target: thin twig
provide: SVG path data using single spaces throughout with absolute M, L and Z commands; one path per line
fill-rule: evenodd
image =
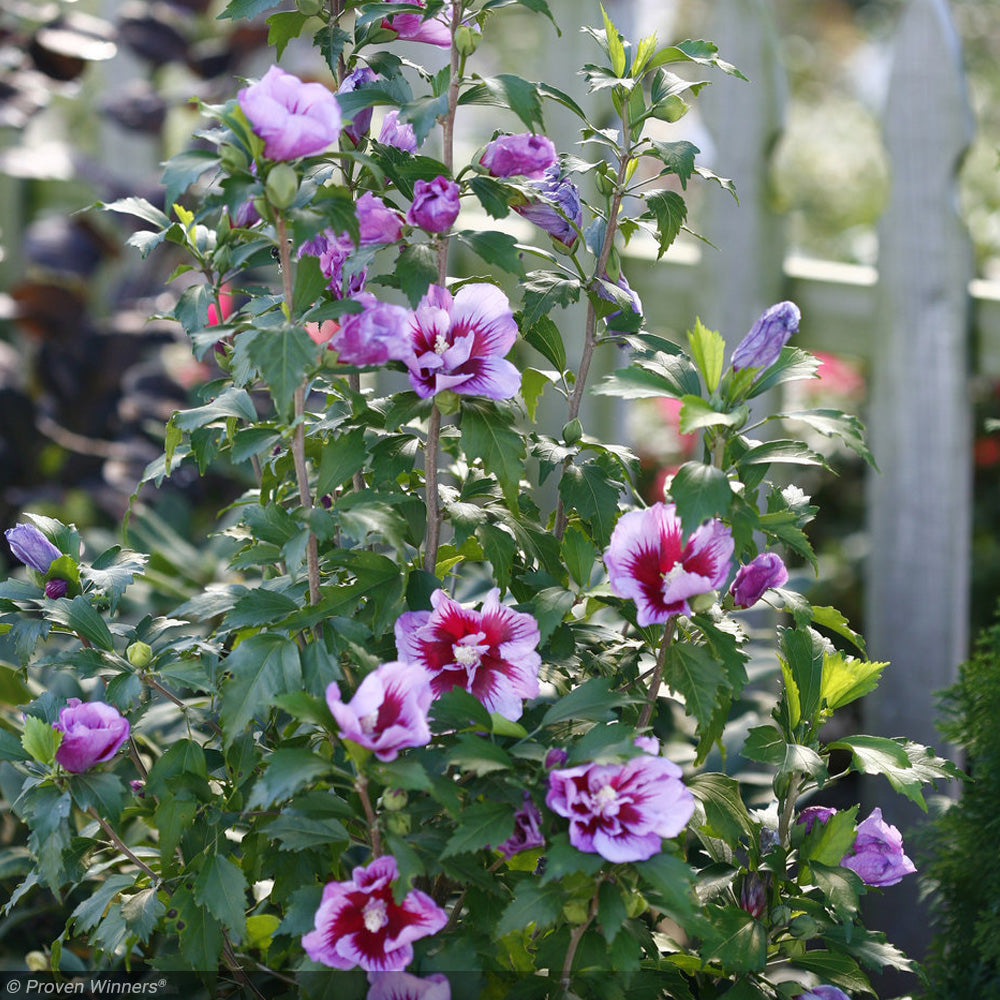
M 569 988 L 572 963 L 577 949 L 584 933 L 593 921 L 596 915 L 598 906 L 598 895 L 600 884 L 599 880 L 591 901 L 587 919 L 573 929 L 562 969 L 560 984 L 565 991 Z
M 368 791 L 368 779 L 360 772 L 356 780 L 356 788 L 362 803 L 370 830 L 372 854 L 376 858 L 381 856 L 381 838 L 376 815 L 372 806 Z
M 637 729 L 643 729 L 649 725 L 658 695 L 663 676 L 663 668 L 665 663 L 667 652 L 673 640 L 674 635 L 676 618 L 672 616 L 666 625 L 657 660 L 647 696 L 647 701 L 643 709 L 637 724 Z
M 97 821 L 108 837 L 117 848 L 149 877 L 155 882 L 159 882 L 159 876 L 146 864 L 134 854 L 131 850 L 120 838 L 110 825 L 98 814 L 94 808 L 90 807 L 86 813 Z

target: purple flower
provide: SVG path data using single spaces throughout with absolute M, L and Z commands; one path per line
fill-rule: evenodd
M 524 805 L 514 813 L 514 831 L 510 837 L 496 847 L 508 860 L 522 851 L 544 846 L 545 840 L 540 830 L 541 815 L 528 793 L 524 792 Z
M 740 567 L 729 592 L 733 595 L 735 607 L 746 609 L 757 603 L 768 589 L 782 586 L 788 581 L 788 572 L 780 556 L 773 552 L 766 552 L 759 555 L 749 563 Z
M 374 972 L 400 972 L 413 960 L 412 942 L 440 931 L 447 921 L 447 915 L 426 893 L 412 889 L 399 904 L 393 898 L 392 885 L 399 875 L 393 855 L 386 855 L 373 860 L 367 867 L 354 867 L 351 881 L 326 883 L 315 919 L 315 928 L 302 937 L 302 946 L 311 959 L 337 969 L 348 970 L 357 967 Z
M 68 591 L 69 584 L 67 580 L 60 578 L 55 578 L 48 580 L 45 584 L 44 591 L 47 598 L 55 600 L 65 597 Z
M 406 359 L 411 386 L 422 399 L 447 389 L 462 395 L 476 395 L 498 400 L 514 397 L 520 386 L 520 373 L 505 357 L 516 339 L 517 327 L 506 295 L 494 285 L 485 282 L 463 285 L 454 297 L 444 288 L 432 284 L 410 319 L 411 353 Z
M 363 679 L 350 702 L 343 704 L 337 683 L 331 683 L 326 690 L 326 700 L 340 731 L 340 736 L 372 750 L 378 759 L 384 761 L 394 760 L 401 749 L 425 745 L 431 740 L 427 715 L 432 699 L 431 688 L 424 671 L 418 667 L 396 662 L 381 665 Z
M 515 206 L 515 211 L 545 231 L 555 239 L 569 248 L 578 240 L 578 231 L 582 223 L 582 210 L 579 190 L 575 184 L 567 178 L 561 178 L 559 166 L 554 164 L 545 170 L 542 178 L 531 183 L 541 197 L 524 205 Z
M 539 689 L 537 676 L 541 660 L 536 648 L 541 636 L 534 616 L 516 611 L 500 603 L 498 588 L 488 592 L 480 612 L 463 607 L 438 589 L 431 595 L 432 611 L 405 612 L 395 623 L 397 654 L 403 662 L 417 664 L 427 671 L 434 697 L 458 687 L 476 696 L 486 708 L 514 721 L 522 715 L 522 700 L 537 697 Z
M 660 752 L 660 744 L 658 738 L 650 736 L 640 735 L 634 738 L 633 742 L 635 746 L 651 756 L 658 756 Z
M 734 351 L 732 359 L 732 369 L 737 370 L 748 368 L 766 368 L 776 361 L 782 348 L 797 330 L 801 316 L 799 308 L 791 301 L 783 301 L 768 308 L 759 318 Z
M 367 274 L 367 268 L 344 267 L 356 252 L 356 248 L 350 236 L 346 233 L 336 235 L 328 230 L 318 234 L 299 248 L 298 256 L 309 255 L 318 257 L 321 271 L 328 280 L 328 287 L 336 299 L 354 296 L 363 291 Z
M 378 79 L 377 75 L 367 66 L 356 69 L 346 76 L 338 89 L 337 94 L 345 94 L 371 87 Z M 343 132 L 350 139 L 354 146 L 358 146 L 362 138 L 369 133 L 372 115 L 372 106 L 358 110 L 348 124 L 344 125 Z
M 810 832 L 816 822 L 825 823 L 838 812 L 835 808 L 818 805 L 808 806 L 801 810 L 796 821 L 797 824 L 804 825 L 806 834 Z
M 97 764 L 110 760 L 129 736 L 129 723 L 115 707 L 99 701 L 83 703 L 77 698 L 70 698 L 60 711 L 58 722 L 52 723 L 52 728 L 64 734 L 54 758 L 65 770 L 75 773 L 80 773 L 88 770 Z
M 404 972 L 386 972 L 380 973 L 368 972 L 370 987 L 365 1000 L 451 1000 L 450 983 L 443 973 L 433 973 L 423 978 Z
M 680 768 L 666 758 L 644 755 L 622 764 L 587 764 L 550 772 L 546 804 L 553 812 L 570 819 L 569 836 L 571 844 L 581 851 L 599 854 L 607 860 L 617 863 L 644 860 L 660 852 L 662 839 L 676 836 L 686 825 L 694 811 L 694 797 L 682 782 Z
M 403 220 L 400 213 L 386 205 L 383 200 L 370 192 L 366 192 L 357 201 L 356 212 L 359 223 L 359 241 L 362 246 L 396 242 L 400 238 Z
M 378 301 L 371 293 L 363 292 L 353 297 L 355 301 L 362 302 L 364 309 L 359 313 L 348 313 L 343 316 L 339 327 L 330 338 L 329 347 L 339 352 L 339 360 L 344 363 L 361 366 L 383 364 L 390 360 L 402 360 L 408 356 L 410 344 L 408 332 L 409 310 L 404 307 Z
M 914 864 L 903 852 L 902 838 L 898 828 L 883 821 L 881 809 L 876 807 L 868 817 L 857 826 L 853 853 L 840 860 L 842 865 L 854 871 L 866 885 L 880 887 L 895 885 L 906 875 L 916 871 Z
M 63 554 L 38 528 L 31 524 L 17 523 L 14 527 L 5 531 L 5 536 L 14 556 L 25 565 L 41 574 L 47 573 L 51 564 Z
M 381 126 L 378 142 L 391 146 L 407 152 L 415 152 L 417 148 L 417 142 L 414 128 L 409 122 L 398 122 L 399 114 L 399 109 L 392 109 L 386 113 Z
M 531 178 L 542 178 L 549 167 L 556 163 L 557 155 L 554 144 L 547 137 L 531 133 L 523 133 L 512 135 L 503 135 L 490 142 L 479 162 L 494 177 L 506 177 L 521 175 Z
M 265 142 L 264 155 L 271 160 L 291 160 L 321 152 L 338 140 L 341 128 L 341 114 L 335 96 L 321 83 L 307 83 L 273 65 L 261 80 L 238 91 L 238 101 L 253 130 Z
M 460 209 L 458 184 L 442 176 L 439 176 L 430 182 L 419 179 L 414 183 L 414 199 L 405 219 L 408 223 L 428 231 L 437 233 L 446 231 L 451 227 L 458 215 Z
M 612 589 L 621 597 L 634 599 L 637 610 L 637 621 L 640 626 L 665 623 L 672 615 L 692 613 L 688 599 L 718 589 L 726 579 L 734 546 L 730 530 L 716 519 L 703 523 L 685 542 L 680 519 L 673 504 L 657 503 L 646 509 L 630 511 L 620 518 L 612 534 L 604 559 Z
M 432 18 L 424 19 L 423 15 L 415 13 L 399 13 L 382 19 L 382 27 L 396 32 L 399 40 L 422 42 L 446 48 L 451 46 L 451 29 L 446 17 L 440 14 Z M 407 0 L 417 6 L 425 7 L 425 0 Z
M 851 1000 L 848 996 L 837 987 L 829 985 L 820 985 L 812 988 L 808 991 L 797 995 L 793 1000 Z
M 548 750 L 545 756 L 543 765 L 547 771 L 560 766 L 568 760 L 568 753 L 564 749 L 557 747 L 553 747 Z

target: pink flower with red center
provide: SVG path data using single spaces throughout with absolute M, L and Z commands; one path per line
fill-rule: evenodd
M 311 959 L 336 969 L 347 970 L 357 967 L 370 972 L 398 972 L 404 970 L 414 957 L 412 942 L 437 933 L 447 923 L 447 915 L 426 893 L 412 889 L 399 904 L 394 901 L 392 886 L 399 874 L 394 856 L 386 855 L 372 861 L 367 867 L 359 866 L 354 869 L 350 881 L 326 883 L 315 919 L 315 928 L 302 937 L 303 948 Z
M 426 674 L 420 667 L 393 662 L 381 665 L 363 679 L 351 701 L 344 704 L 337 683 L 331 683 L 326 690 L 326 700 L 342 737 L 372 750 L 378 759 L 384 761 L 394 760 L 401 749 L 425 745 L 431 740 L 427 717 L 432 698 L 431 689 Z
M 663 838 L 672 838 L 684 829 L 694 812 L 694 797 L 681 779 L 681 769 L 668 759 L 644 754 L 623 764 L 587 764 L 550 772 L 546 805 L 554 812 L 570 820 L 569 842 L 580 851 L 599 854 L 607 860 L 618 863 L 645 860 L 660 852 Z
M 411 314 L 409 328 L 411 352 L 405 359 L 412 387 L 421 398 L 428 398 L 445 389 L 463 395 L 476 395 L 499 400 L 512 398 L 520 388 L 520 372 L 504 358 L 513 345 L 518 332 L 509 301 L 501 290 L 488 282 L 465 285 L 454 295 L 438 285 L 431 285 L 415 311 Z
M 612 589 L 621 597 L 634 599 L 637 610 L 637 621 L 640 626 L 665 623 L 674 615 L 691 613 L 689 599 L 721 587 L 728 575 L 734 544 L 729 528 L 716 519 L 704 523 L 685 540 L 680 519 L 673 504 L 657 503 L 646 509 L 628 512 L 619 519 L 603 557 Z
M 522 700 L 536 697 L 539 693 L 538 674 L 541 660 L 536 648 L 540 638 L 538 624 L 532 615 L 516 611 L 500 603 L 498 588 L 489 592 L 480 611 L 463 607 L 439 589 L 431 595 L 432 611 L 407 612 L 400 616 L 395 625 L 397 653 L 401 661 L 420 665 L 429 674 L 432 693 L 436 697 L 456 687 L 473 694 L 486 708 L 514 721 L 522 715 Z
M 370 987 L 365 1000 L 451 1000 L 451 989 L 447 977 L 441 973 L 433 973 L 423 978 L 404 972 L 390 972 L 386 973 L 368 973 Z

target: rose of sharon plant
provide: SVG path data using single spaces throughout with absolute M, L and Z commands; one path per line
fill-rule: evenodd
M 142 476 L 156 485 L 182 467 L 230 479 L 235 499 L 203 541 L 168 536 L 169 517 L 134 502 L 129 524 L 136 537 L 161 539 L 147 574 L 147 556 L 117 544 L 92 555 L 74 527 L 36 514 L 8 537 L 27 569 L 0 585 L 0 648 L 21 704 L 0 710 L 1 786 L 25 838 L 7 914 L 71 899 L 45 954 L 51 968 L 197 971 L 213 994 L 221 977 L 306 997 L 385 998 L 610 995 L 781 998 L 865 992 L 871 968 L 914 966 L 862 920 L 859 896 L 891 888 L 912 866 L 878 808 L 855 828 L 856 810 L 802 806 L 848 771 L 875 772 L 920 805 L 927 780 L 957 774 L 952 765 L 907 739 L 821 739 L 829 717 L 873 689 L 883 669 L 842 615 L 789 589 L 786 562 L 818 567 L 806 530 L 818 509 L 776 464 L 826 463 L 793 435 L 812 413 L 759 415 L 774 431 L 765 446 L 750 435 L 747 401 L 815 371 L 816 359 L 788 343 L 800 321 L 797 305 L 781 302 L 762 315 L 726 367 L 723 337 L 695 320 L 684 344 L 653 334 L 627 275 L 631 234 L 646 229 L 665 253 L 684 222 L 687 181 L 733 187 L 699 163 L 694 145 L 648 134 L 651 119 L 676 122 L 711 73 L 738 74 L 707 41 L 626 40 L 602 11 L 584 78 L 599 108 L 592 114 L 566 92 L 475 64 L 476 47 L 511 6 L 550 22 L 546 0 L 311 3 L 278 12 L 232 0 L 224 17 L 264 11 L 276 53 L 287 62 L 308 27 L 323 79 L 307 83 L 276 66 L 223 105 L 202 107 L 211 125 L 164 169 L 171 215 L 136 197 L 105 206 L 144 220 L 130 242 L 187 276 L 171 314 L 218 375 L 166 426 L 163 455 Z M 583 407 L 588 394 L 658 398 L 693 445 L 651 506 L 637 494 L 637 458 Z M 468 164 L 459 162 L 454 134 L 471 104 L 505 117 Z M 871 461 L 857 418 L 824 410 L 822 429 Z M 779 626 L 767 644 L 754 629 L 753 663 L 743 612 L 766 599 Z M 560 154 L 545 131 L 554 114 L 575 116 L 584 142 Z M 534 222 L 540 247 L 505 230 L 512 209 Z M 596 380 L 594 359 L 625 349 L 624 367 Z M 459 205 L 482 208 L 487 222 L 455 230 Z M 456 245 L 476 256 L 469 275 L 452 271 Z M 763 684 L 771 713 L 746 724 Z M 374 140 L 369 112 L 378 104 L 383 124 Z

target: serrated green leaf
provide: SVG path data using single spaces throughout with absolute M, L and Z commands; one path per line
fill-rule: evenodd
M 540 930 L 552 925 L 559 917 L 566 894 L 560 885 L 550 883 L 541 885 L 527 878 L 518 885 L 514 898 L 505 909 L 494 930 L 494 937 L 498 939 L 509 933 L 534 925 L 536 929 Z
M 92 930 L 101 920 L 110 904 L 123 890 L 134 886 L 135 881 L 133 875 L 123 874 L 109 874 L 104 880 L 90 895 L 76 906 L 71 915 L 77 934 Z
M 688 397 L 697 398 L 700 386 L 697 370 L 686 357 L 658 352 L 652 359 L 636 362 L 631 367 L 618 370 L 596 386 L 593 391 L 595 395 L 613 395 L 628 398 L 644 398 L 667 396 L 679 399 Z
M 230 746 L 236 737 L 256 715 L 266 715 L 275 697 L 301 688 L 301 667 L 298 648 L 292 640 L 276 633 L 259 633 L 246 639 L 237 646 L 225 661 L 225 669 L 231 676 L 222 686 L 220 713 L 226 747 Z
M 355 474 L 363 469 L 367 459 L 368 453 L 365 443 L 365 427 L 357 427 L 345 434 L 331 438 L 324 446 L 317 475 L 316 490 L 317 495 L 332 493 Z
M 570 465 L 565 471 L 559 483 L 559 494 L 568 509 L 577 511 L 591 526 L 595 542 L 603 546 L 609 541 L 618 515 L 618 503 L 621 486 L 620 480 L 612 474 L 606 462 L 599 459 L 578 465 Z
M 560 372 L 565 371 L 567 360 L 565 347 L 558 327 L 548 315 L 542 315 L 531 325 L 524 330 L 523 335 L 526 342 L 538 351 Z
M 560 546 L 560 553 L 572 580 L 580 587 L 584 588 L 588 585 L 594 569 L 597 551 L 597 547 L 589 537 L 578 528 L 570 526 L 565 533 Z
M 127 897 L 123 896 L 121 902 L 121 912 L 130 933 L 141 942 L 146 942 L 158 926 L 160 920 L 166 912 L 166 905 L 158 898 L 156 887 L 149 887 Z
M 522 250 L 514 237 L 509 234 L 492 231 L 482 231 L 464 230 L 456 234 L 457 239 L 468 247 L 485 262 L 518 277 L 524 277 L 525 273 Z
M 268 332 L 254 339 L 249 348 L 249 355 L 271 392 L 277 411 L 284 416 L 290 414 L 294 393 L 302 382 L 308 367 L 316 362 L 316 346 L 303 328 L 285 328 Z
M 685 395 L 682 399 L 682 404 L 679 416 L 679 428 L 682 434 L 689 434 L 704 428 L 717 426 L 728 427 L 738 427 L 746 421 L 746 408 L 741 407 L 734 411 L 718 411 L 707 401 L 697 395 Z
M 515 430 L 509 417 L 497 407 L 478 402 L 463 405 L 461 424 L 461 435 L 462 447 L 469 459 L 480 459 L 486 472 L 496 477 L 511 508 L 516 509 L 517 496 L 525 455 L 524 436 Z
M 788 666 L 794 679 L 802 716 L 808 720 L 813 719 L 820 706 L 820 698 L 822 686 L 824 647 L 819 635 L 810 630 L 783 629 L 780 638 L 784 661 Z
M 505 803 L 491 802 L 473 803 L 462 811 L 458 828 L 445 845 L 439 857 L 445 858 L 460 854 L 478 851 L 489 845 L 496 846 L 512 835 L 514 827 L 514 808 Z
M 708 330 L 698 318 L 692 330 L 688 331 L 688 341 L 693 359 L 704 380 L 709 393 L 715 392 L 721 378 L 725 351 L 725 341 L 717 331 Z
M 191 969 L 198 971 L 217 969 L 225 938 L 219 922 L 207 910 L 196 903 L 190 892 L 181 889 L 173 897 L 174 906 L 178 911 L 178 934 L 181 956 L 189 965 Z
M 838 652 L 834 654 L 825 654 L 823 662 L 822 685 L 821 695 L 828 708 L 834 710 L 850 703 L 870 692 L 876 688 L 882 672 L 889 664 L 885 662 L 870 662 L 847 657 L 842 653 Z
M 218 421 L 226 421 L 233 416 L 251 423 L 257 421 L 257 412 L 249 393 L 244 389 L 229 387 L 208 403 L 196 408 L 175 412 L 170 421 L 181 431 L 191 431 Z
M 278 6 L 281 0 L 231 0 L 217 19 L 252 19 L 264 12 Z
M 736 905 L 723 908 L 714 908 L 710 915 L 709 929 L 701 948 L 701 955 L 704 961 L 719 962 L 728 973 L 763 972 L 767 956 L 767 933 L 763 925 L 750 914 Z
M 617 77 L 623 76 L 626 68 L 626 56 L 622 37 L 607 14 L 602 4 L 601 9 L 605 32 L 606 43 L 613 73 Z
M 307 748 L 279 748 L 268 757 L 266 768 L 255 784 L 247 804 L 248 808 L 267 808 L 276 803 L 285 801 L 306 785 L 327 774 L 330 770 L 330 763 Z
M 681 517 L 683 533 L 689 535 L 706 519 L 727 515 L 732 498 L 730 483 L 725 473 L 716 467 L 693 461 L 682 464 L 671 480 L 670 494 Z
M 279 61 L 289 42 L 298 37 L 309 18 L 299 10 L 294 11 L 284 11 L 276 13 L 267 18 L 268 30 L 267 45 L 276 49 L 276 57 Z
M 685 140 L 666 142 L 651 140 L 651 144 L 656 158 L 663 162 L 664 170 L 660 173 L 669 173 L 678 177 L 682 188 L 686 188 L 687 183 L 695 169 L 695 155 L 701 151 L 692 143 Z
M 551 705 L 542 718 L 541 725 L 545 727 L 570 719 L 599 722 L 611 720 L 614 716 L 612 709 L 627 702 L 627 698 L 610 690 L 610 682 L 607 678 L 595 677 L 585 681 Z
M 855 825 L 858 806 L 836 812 L 825 822 L 815 822 L 811 830 L 804 838 L 799 850 L 800 859 L 805 863 L 812 861 L 828 866 L 837 866 L 852 847 L 856 838 Z
M 21 745 L 29 758 L 35 760 L 44 765 L 51 766 L 55 760 L 55 755 L 62 738 L 62 733 L 54 729 L 50 723 L 31 715 L 26 715 L 24 721 L 24 729 L 21 739 Z
M 769 725 L 750 728 L 742 750 L 742 755 L 749 760 L 774 765 L 780 764 L 785 760 L 786 752 L 786 742 L 784 736 L 776 726 Z
M 164 200 L 165 205 L 174 205 L 183 193 L 208 170 L 219 166 L 219 157 L 217 152 L 213 150 L 197 149 L 199 150 L 186 150 L 176 154 L 166 161 L 160 183 L 165 187 Z
M 681 195 L 673 191 L 661 191 L 646 196 L 647 211 L 643 214 L 642 218 L 655 219 L 657 228 L 658 246 L 658 259 L 663 255 L 683 228 L 687 215 L 687 207 Z
M 764 442 L 751 447 L 738 458 L 737 466 L 778 463 L 809 465 L 829 468 L 824 457 L 810 448 L 804 442 L 787 439 Z
M 508 188 L 494 178 L 481 175 L 472 178 L 468 185 L 477 198 L 485 211 L 494 219 L 506 218 L 510 211 L 508 200 Z
M 529 130 L 536 131 L 543 126 L 542 107 L 538 85 L 512 74 L 500 74 L 494 77 L 483 78 L 475 85 L 464 91 L 459 100 L 460 105 L 471 104 L 490 105 L 507 109 L 514 112 Z
M 105 820 L 114 823 L 121 814 L 126 798 L 126 792 L 122 780 L 114 774 L 95 771 L 71 775 L 70 790 L 73 798 L 80 809 L 85 811 L 92 809 Z
M 47 617 L 70 630 L 100 649 L 109 652 L 114 648 L 113 638 L 105 621 L 84 596 L 78 595 L 71 600 L 64 598 L 53 601 L 47 609 Z
M 508 770 L 513 768 L 514 762 L 503 748 L 487 739 L 475 734 L 463 733 L 457 737 L 455 746 L 449 755 L 449 761 L 463 770 L 480 776 L 500 770 Z
M 228 928 L 235 942 L 241 942 L 245 935 L 245 918 L 247 881 L 241 869 L 224 855 L 210 854 L 194 883 L 194 900 Z
M 701 773 L 686 781 L 687 786 L 704 807 L 709 828 L 729 843 L 738 843 L 741 837 L 752 833 L 753 823 L 741 796 L 739 782 L 726 775 L 715 773 Z
M 543 316 L 547 316 L 557 306 L 567 306 L 579 300 L 581 286 L 579 280 L 566 278 L 559 273 L 546 271 L 535 271 L 529 273 L 521 285 L 523 300 L 523 323 L 529 330 L 535 326 Z M 565 366 L 565 359 L 562 364 L 555 364 L 561 371 Z
M 108 597 L 110 613 L 114 614 L 122 596 L 137 574 L 142 573 L 149 558 L 146 554 L 125 550 L 116 545 L 102 552 L 89 567 L 84 565 L 80 568 L 82 578 L 92 583 Z
M 416 308 L 432 283 L 437 281 L 438 273 L 436 253 L 430 244 L 412 243 L 400 252 L 395 271 L 399 279 L 401 290 L 407 298 L 411 307 Z
M 683 642 L 671 644 L 665 664 L 665 678 L 670 687 L 683 696 L 686 712 L 702 726 L 709 725 L 721 688 L 728 688 L 727 675 L 723 667 L 706 647 Z

